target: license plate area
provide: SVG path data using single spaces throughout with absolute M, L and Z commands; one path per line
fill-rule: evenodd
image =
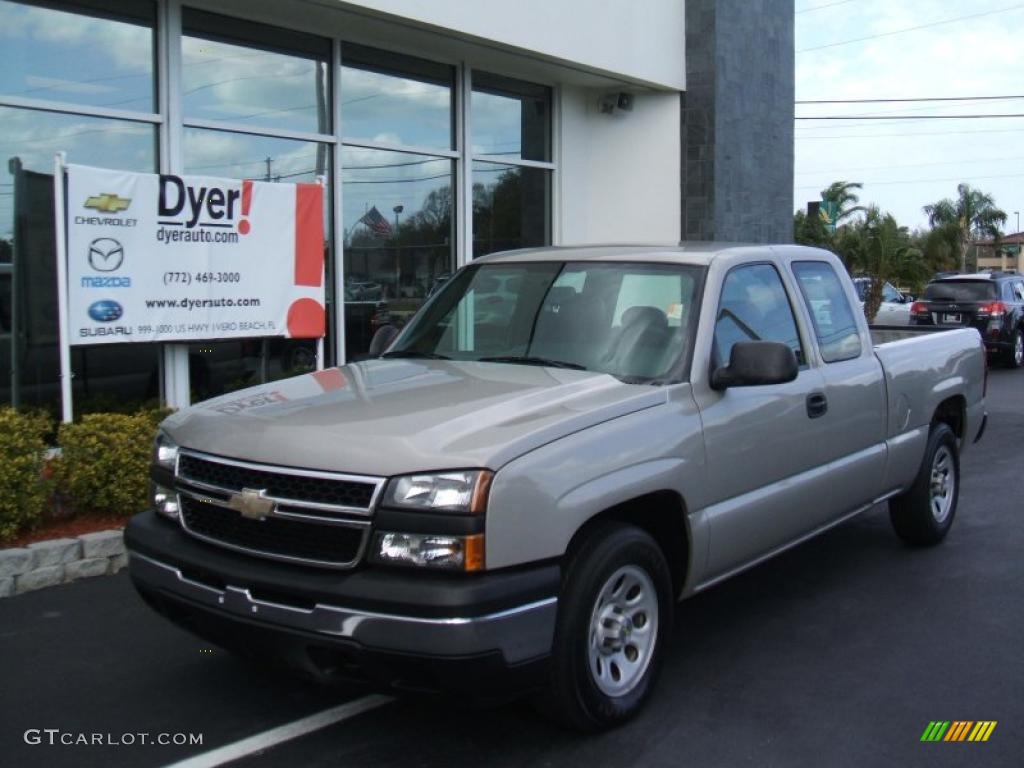
M 945 324 L 962 324 L 962 315 L 959 313 L 944 313 L 942 316 L 942 322 Z

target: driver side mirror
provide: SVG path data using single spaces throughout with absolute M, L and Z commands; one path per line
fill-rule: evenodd
M 795 380 L 798 374 L 798 364 L 793 350 L 786 344 L 768 341 L 746 341 L 735 343 L 731 350 L 729 364 L 714 370 L 711 379 L 711 388 L 720 392 L 730 387 L 757 386 L 786 383 Z
M 368 357 L 371 359 L 380 358 L 399 334 L 399 329 L 393 325 L 388 324 L 380 327 L 375 333 L 371 340 L 368 350 Z

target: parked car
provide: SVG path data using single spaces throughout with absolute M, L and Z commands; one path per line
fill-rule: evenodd
M 537 691 L 545 708 L 580 730 L 606 729 L 633 715 L 648 697 L 667 651 L 676 603 L 885 501 L 896 533 L 910 545 L 935 545 L 948 533 L 957 511 L 960 457 L 984 430 L 985 353 L 973 329 L 884 329 L 873 339 L 841 261 L 826 251 L 804 247 L 695 244 L 680 247 L 602 247 L 543 249 L 488 255 L 459 270 L 404 328 L 382 357 L 216 399 L 178 412 L 163 422 L 152 463 L 153 509 L 132 518 L 126 531 L 132 581 L 147 602 L 172 621 L 225 648 L 328 680 L 356 679 L 395 689 L 450 691 L 470 700 Z M 500 328 L 494 313 L 472 311 L 481 285 L 513 303 Z
M 1018 274 L 995 272 L 989 273 L 946 276 L 935 280 L 928 284 L 920 301 L 915 301 L 911 308 L 912 323 L 917 326 L 946 325 L 974 327 L 980 333 L 988 350 L 1008 367 L 1018 368 L 1024 365 L 1024 277 Z
M 910 323 L 910 307 L 914 298 L 904 294 L 889 282 L 884 282 L 882 290 L 882 301 L 873 322 L 878 325 L 906 325 Z M 853 280 L 863 311 L 866 293 L 870 283 L 870 278 L 864 277 L 858 277 Z

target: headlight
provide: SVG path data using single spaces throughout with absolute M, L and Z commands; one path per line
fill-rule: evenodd
M 487 497 L 493 473 L 487 470 L 475 470 L 409 475 L 393 479 L 389 484 L 382 504 L 389 507 L 469 514 L 482 514 L 486 509 Z
M 178 453 L 178 446 L 163 431 L 159 431 L 156 438 L 152 460 L 154 465 L 173 473 L 175 472 Z
M 404 533 L 378 533 L 375 537 L 370 559 L 382 564 L 417 566 L 444 570 L 465 571 L 480 571 L 484 569 L 484 534 L 464 536 Z
M 157 513 L 174 520 L 178 520 L 179 512 L 178 498 L 175 491 L 157 484 L 152 484 L 152 496 L 153 506 Z

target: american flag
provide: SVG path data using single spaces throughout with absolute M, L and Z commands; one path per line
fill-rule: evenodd
M 359 221 L 369 227 L 377 237 L 389 237 L 392 233 L 392 226 L 374 205 Z

